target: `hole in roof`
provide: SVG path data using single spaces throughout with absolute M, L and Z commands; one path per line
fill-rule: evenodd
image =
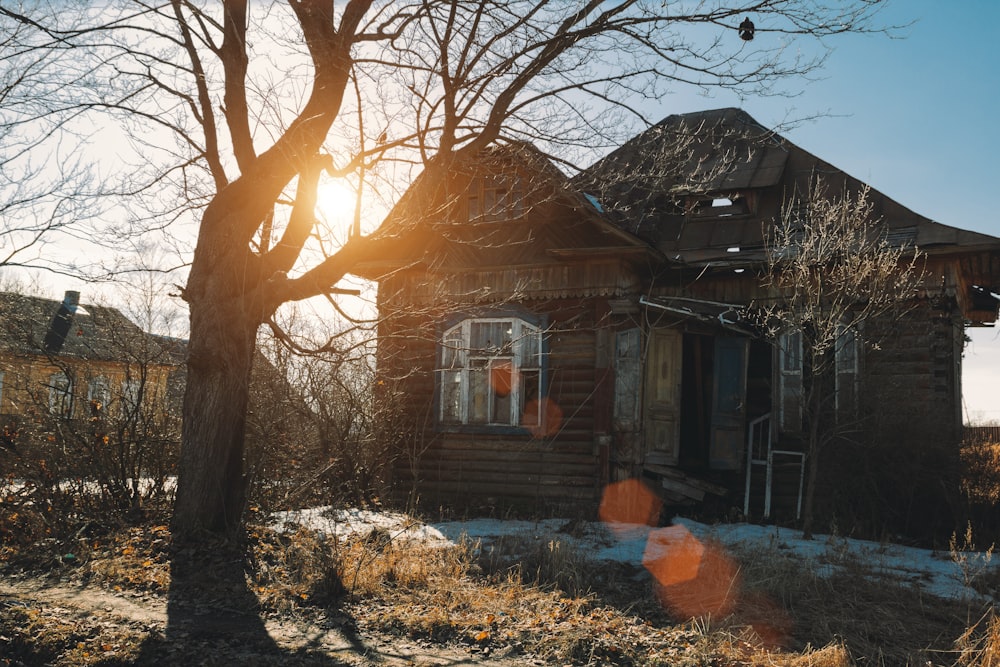
M 712 208 L 732 206 L 733 204 L 732 199 L 725 197 L 718 198 L 714 198 L 712 201 Z
M 739 246 L 732 246 L 727 248 L 727 253 L 739 253 L 741 249 Z

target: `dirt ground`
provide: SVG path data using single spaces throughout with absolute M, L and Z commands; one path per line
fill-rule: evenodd
M 188 610 L 184 614 L 174 613 L 168 628 L 168 606 L 165 598 L 156 594 L 116 592 L 95 586 L 33 578 L 0 581 L 0 666 L 93 664 L 104 665 L 259 665 L 428 666 L 456 667 L 487 664 L 502 667 L 545 663 L 523 654 L 516 657 L 493 655 L 477 647 L 442 647 L 439 643 L 423 642 L 395 636 L 373 636 L 356 630 L 349 618 L 318 613 L 265 618 L 244 615 L 221 608 Z M 267 638 L 259 631 L 262 619 Z

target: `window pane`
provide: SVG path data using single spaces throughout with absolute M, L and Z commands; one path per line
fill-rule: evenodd
M 856 337 L 853 330 L 847 329 L 841 331 L 837 340 L 836 357 L 837 371 L 840 373 L 852 373 L 856 372 L 857 358 L 857 346 Z
M 540 395 L 541 337 L 539 329 L 516 318 L 485 318 L 466 321 L 446 331 L 442 337 L 440 347 L 440 417 L 443 422 L 471 424 L 516 425 L 522 422 L 527 402 L 539 400 Z M 538 425 L 537 406 L 534 415 L 529 419 L 530 425 Z
M 537 328 L 526 325 L 522 325 L 521 330 L 521 336 L 518 342 L 519 344 L 521 366 L 528 368 L 538 368 L 540 365 L 539 353 L 540 341 L 540 336 Z
M 70 416 L 72 407 L 72 383 L 66 375 L 60 373 L 50 376 L 49 381 L 49 405 L 50 413 L 53 414 L 66 417 Z
M 787 372 L 801 372 L 801 331 L 794 331 L 781 335 L 779 343 L 781 350 L 781 370 Z
M 616 333 L 615 384 L 614 417 L 622 426 L 630 428 L 634 426 L 638 418 L 641 369 L 640 359 L 641 347 L 641 337 L 639 328 L 635 328 Z
M 450 422 L 459 422 L 461 419 L 461 371 L 443 371 L 441 375 L 441 417 L 443 421 Z
M 461 327 L 456 327 L 445 334 L 445 336 L 442 342 L 441 361 L 442 368 L 449 369 L 462 368 L 465 364 L 465 353 Z
M 511 407 L 512 393 L 508 392 L 506 393 L 494 391 L 492 393 L 493 404 L 492 407 L 492 418 L 489 423 L 502 424 L 511 424 L 515 423 L 511 414 Z
M 489 400 L 490 390 L 489 371 L 485 359 L 470 359 L 469 382 L 469 414 L 468 418 L 470 423 L 484 424 L 489 422 L 489 412 L 490 404 Z
M 471 337 L 470 346 L 472 350 L 485 352 L 489 354 L 497 354 L 510 349 L 512 334 L 512 324 L 510 320 L 504 321 L 489 321 L 473 322 L 471 326 Z
M 103 377 L 97 377 L 90 381 L 88 389 L 88 400 L 92 411 L 97 411 L 106 410 L 110 399 L 109 381 Z

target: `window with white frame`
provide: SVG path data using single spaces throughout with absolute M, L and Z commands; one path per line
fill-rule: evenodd
M 439 391 L 439 417 L 442 424 L 497 426 L 537 426 L 543 417 L 540 405 L 542 373 L 542 333 L 539 327 L 517 317 L 467 318 L 444 331 L 440 344 Z
M 110 400 L 110 385 L 108 379 L 103 376 L 98 376 L 90 379 L 88 385 L 88 392 L 87 399 L 92 413 L 101 412 L 106 411 Z
M 73 391 L 73 385 L 71 379 L 65 374 L 60 372 L 49 375 L 48 384 L 48 388 L 49 410 L 50 414 L 67 418 L 72 415 Z

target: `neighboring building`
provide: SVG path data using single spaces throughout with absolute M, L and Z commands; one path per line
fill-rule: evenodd
M 761 126 L 739 109 L 722 110 L 666 118 L 570 181 L 528 145 L 501 146 L 452 171 L 446 183 L 419 179 L 389 217 L 384 230 L 398 236 L 397 244 L 356 272 L 379 282 L 379 369 L 384 382 L 394 384 L 404 397 L 397 485 L 428 505 L 523 506 L 544 512 L 590 511 L 608 482 L 644 476 L 668 501 L 794 518 L 803 457 L 800 391 L 809 379 L 793 340 L 776 347 L 764 339 L 746 316 L 749 305 L 774 296 L 760 283 L 764 231 L 817 174 L 832 188 L 857 192 L 863 184 Z M 916 485 L 938 486 L 939 461 L 950 461 L 961 440 L 961 359 L 965 326 L 994 323 L 1000 286 L 1000 239 L 932 222 L 873 190 L 869 195 L 892 243 L 918 246 L 927 258 L 925 288 L 883 350 L 844 349 L 838 357 L 836 385 L 864 412 L 863 429 L 830 465 L 826 486 L 829 513 L 848 506 L 855 491 L 887 496 L 869 528 L 896 511 L 895 490 L 858 462 L 887 467 Z M 915 469 L 900 473 L 898 458 Z
M 14 293 L 0 293 L 0 419 L 5 427 L 10 423 L 43 425 L 54 420 L 86 420 L 97 416 L 116 417 L 139 405 L 161 405 L 164 411 L 172 409 L 167 400 L 167 381 L 176 364 L 154 337 L 146 334 L 119 311 L 110 307 L 80 303 L 80 292 L 67 291 L 62 302 Z

